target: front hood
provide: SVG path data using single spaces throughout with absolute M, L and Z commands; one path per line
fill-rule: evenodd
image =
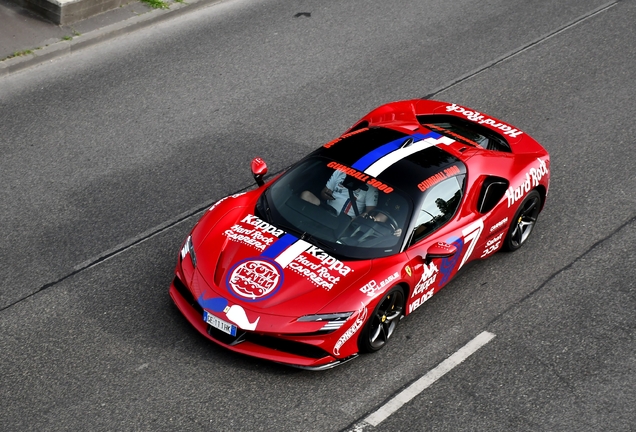
M 200 302 L 216 296 L 224 297 L 232 304 L 238 304 L 248 309 L 274 315 L 295 317 L 320 312 L 348 312 L 337 310 L 323 310 L 331 301 L 365 275 L 370 269 L 371 261 L 340 261 L 318 247 L 264 221 L 242 208 L 226 215 L 196 247 L 197 269 L 207 284 L 207 290 L 202 290 Z

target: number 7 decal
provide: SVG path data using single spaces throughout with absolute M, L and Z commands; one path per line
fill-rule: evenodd
M 482 221 L 484 220 L 480 219 L 475 222 L 461 231 L 464 237 L 464 242 L 467 246 L 467 250 L 458 268 L 458 271 L 462 267 L 471 255 L 482 231 L 484 226 Z

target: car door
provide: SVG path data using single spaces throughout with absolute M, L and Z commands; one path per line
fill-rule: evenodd
M 501 248 L 505 236 L 510 223 L 508 215 L 510 212 L 504 198 L 506 192 L 509 186 L 509 182 L 504 178 L 493 176 L 488 176 L 481 182 L 479 198 L 477 202 L 476 211 L 481 215 L 484 222 L 484 231 L 476 248 L 475 258 L 486 258 Z
M 411 313 L 441 289 L 467 261 L 472 254 L 483 230 L 483 219 L 473 212 L 462 216 L 458 210 L 463 198 L 463 174 L 448 178 L 429 188 L 419 207 L 414 213 L 415 222 L 410 242 L 406 252 L 408 258 L 407 273 L 411 272 L 412 287 L 407 304 L 407 313 Z M 450 256 L 426 257 L 430 247 L 440 242 L 451 245 L 457 250 Z

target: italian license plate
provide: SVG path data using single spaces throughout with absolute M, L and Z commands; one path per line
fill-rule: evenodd
M 207 323 L 213 327 L 233 336 L 236 336 L 237 327 L 211 314 L 204 310 L 203 320 Z

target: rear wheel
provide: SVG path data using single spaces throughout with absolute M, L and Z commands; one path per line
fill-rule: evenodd
M 385 294 L 376 307 L 373 313 L 369 318 L 359 337 L 358 345 L 361 351 L 366 352 L 374 352 L 379 350 L 385 346 L 389 339 L 393 334 L 404 312 L 405 302 L 404 292 L 401 287 L 395 286 Z
M 528 194 L 519 207 L 510 226 L 504 242 L 504 250 L 510 251 L 514 251 L 518 249 L 526 242 L 532 231 L 539 215 L 541 204 L 541 199 L 540 195 L 536 190 L 532 190 Z

